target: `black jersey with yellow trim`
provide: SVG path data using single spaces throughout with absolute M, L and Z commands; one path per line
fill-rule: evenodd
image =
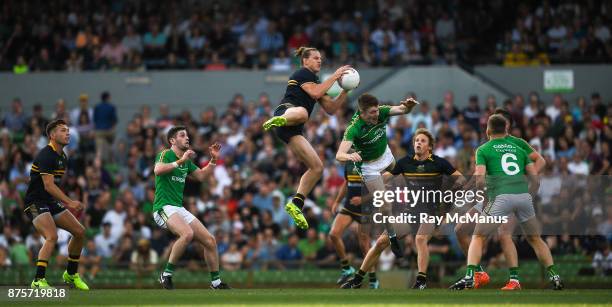
M 426 159 L 422 160 L 417 159 L 416 155 L 409 155 L 397 161 L 394 169 L 390 172 L 394 175 L 403 175 L 409 185 L 413 187 L 432 189 L 440 189 L 442 185 L 444 175 L 452 175 L 456 170 L 446 159 L 432 154 L 430 154 Z
M 53 145 L 50 143 L 38 152 L 34 160 L 30 172 L 30 182 L 27 189 L 24 200 L 26 204 L 37 203 L 49 203 L 57 201 L 45 189 L 44 184 L 42 179 L 42 175 L 53 175 L 55 183 L 58 184 L 67 169 L 67 157 L 65 153 L 59 154 L 55 151 Z
M 288 103 L 294 106 L 300 106 L 307 109 L 309 116 L 312 112 L 317 101 L 310 96 L 302 87 L 303 84 L 308 83 L 314 83 L 319 84 L 320 82 L 318 76 L 307 68 L 303 67 L 292 74 L 289 79 L 285 94 L 282 100 L 282 103 Z
M 344 175 L 345 173 L 345 179 L 347 186 L 347 193 L 345 198 L 344 209 L 356 214 L 361 214 L 361 205 L 351 205 L 350 200 L 354 197 L 361 197 L 362 193 L 363 183 L 358 166 L 352 161 L 347 161 L 345 164 Z

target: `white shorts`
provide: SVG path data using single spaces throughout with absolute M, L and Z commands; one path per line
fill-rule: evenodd
M 178 213 L 181 218 L 188 224 L 194 221 L 196 218 L 194 215 L 183 207 L 179 207 L 171 205 L 164 205 L 162 209 L 153 213 L 153 218 L 157 225 L 167 230 L 167 222 L 171 215 Z
M 387 146 L 382 156 L 375 160 L 362 163 L 361 168 L 362 175 L 365 181 L 369 181 L 369 178 L 381 176 L 382 172 L 390 166 L 395 160 L 393 155 L 389 147 Z

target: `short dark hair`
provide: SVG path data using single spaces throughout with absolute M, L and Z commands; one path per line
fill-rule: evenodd
M 110 97 L 110 93 L 107 91 L 103 91 L 105 92 L 102 92 L 101 96 L 101 100 L 103 101 L 107 101 Z
M 46 126 L 45 130 L 47 137 L 50 138 L 50 135 L 53 130 L 57 127 L 61 125 L 66 125 L 67 127 L 67 123 L 63 120 L 61 119 L 57 119 L 52 121 Z
M 513 121 L 512 115 L 507 109 L 501 108 L 497 108 L 494 112 L 493 114 L 497 114 L 502 115 L 508 122 L 511 129 L 512 127 L 514 122 Z
M 168 133 L 167 134 L 167 140 L 168 144 L 171 144 L 170 141 L 171 138 L 175 138 L 177 133 L 180 131 L 184 130 L 188 130 L 187 129 L 185 126 L 179 125 L 180 126 L 175 126 L 169 129 Z
M 359 109 L 363 112 L 369 108 L 374 106 L 378 106 L 380 104 L 379 103 L 378 99 L 374 96 L 368 93 L 366 93 L 361 95 L 358 99 L 358 105 Z
M 499 114 L 494 114 L 489 117 L 488 122 L 488 128 L 492 134 L 502 134 L 506 133 L 506 125 L 507 121 L 503 115 Z

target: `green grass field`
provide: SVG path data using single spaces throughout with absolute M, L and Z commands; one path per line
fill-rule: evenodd
M 0 305 L 41 306 L 60 305 L 64 306 L 73 305 L 85 306 L 98 305 L 137 305 L 141 306 L 148 305 L 223 305 L 227 306 L 238 305 L 299 305 L 303 306 L 322 305 L 386 305 L 466 306 L 479 305 L 530 306 L 546 305 L 553 306 L 612 306 L 612 290 L 566 290 L 562 291 L 540 290 L 526 290 L 508 293 L 497 290 L 478 290 L 455 292 L 442 289 L 429 289 L 424 291 L 406 290 L 352 290 L 330 289 L 257 289 L 222 291 L 214 291 L 207 289 L 189 289 L 172 291 L 154 290 L 93 290 L 89 292 L 71 292 L 69 300 L 60 302 L 12 302 L 0 301 Z

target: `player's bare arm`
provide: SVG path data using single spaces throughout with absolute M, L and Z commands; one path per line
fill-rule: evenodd
M 534 163 L 528 163 L 525 168 L 529 182 L 529 192 L 532 196 L 537 194 L 540 184 L 538 176 L 538 172 Z
M 330 97 L 329 95 L 325 95 L 320 99 L 318 101 L 321 105 L 325 112 L 329 114 L 333 114 L 344 106 L 347 100 L 348 95 L 348 91 L 344 90 L 342 90 L 340 94 L 335 98 Z
M 71 209 L 82 210 L 84 206 L 80 201 L 73 200 L 66 195 L 54 182 L 54 176 L 50 174 L 41 174 L 45 190 L 52 196 L 64 204 Z
M 193 173 L 189 175 L 199 181 L 204 181 L 208 176 L 212 174 L 216 165 L 217 159 L 218 159 L 221 147 L 218 143 L 215 143 L 209 147 L 209 153 L 211 158 L 208 164 L 204 168 L 196 169 Z
M 419 104 L 420 103 L 416 100 L 412 98 L 408 98 L 408 99 L 401 101 L 399 105 L 393 106 L 391 107 L 389 115 L 392 116 L 407 114 L 411 112 L 415 105 Z
M 311 97 L 316 100 L 318 100 L 324 97 L 329 89 L 331 88 L 335 81 L 339 79 L 345 71 L 351 68 L 351 65 L 346 65 L 339 68 L 327 79 L 323 82 L 319 84 L 313 82 L 309 82 L 302 84 L 301 88 Z
M 336 159 L 340 162 L 348 162 L 346 161 L 360 162 L 363 160 L 362 159 L 358 152 L 348 153 L 352 146 L 353 142 L 345 140 L 343 141 L 342 141 L 339 147 L 338 151 L 336 155 Z
M 156 162 L 154 169 L 154 173 L 157 177 L 158 176 L 165 174 L 172 171 L 180 165 L 183 165 L 186 161 L 191 160 L 194 156 L 195 158 L 195 152 L 192 150 L 188 150 L 186 151 L 185 151 L 180 159 L 172 163 Z

